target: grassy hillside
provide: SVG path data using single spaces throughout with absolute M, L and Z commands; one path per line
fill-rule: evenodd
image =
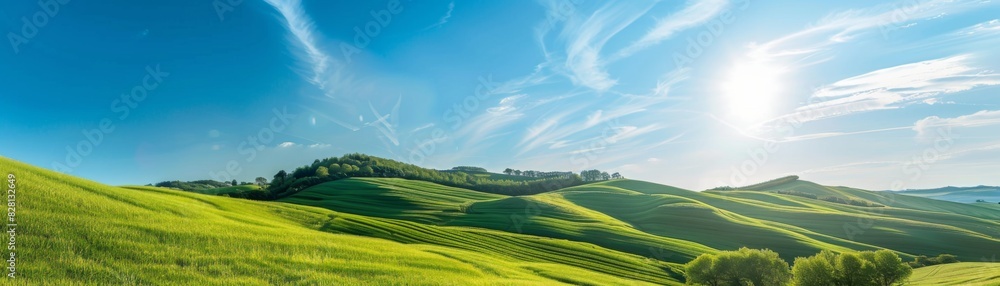
M 666 270 L 670 265 L 581 243 L 468 228 L 439 227 L 398 220 L 372 218 L 311 207 L 271 202 L 257 202 L 150 187 L 118 188 L 48 171 L 0 157 L 0 168 L 16 176 L 18 191 L 17 257 L 23 257 L 16 271 L 20 281 L 30 284 L 206 284 L 251 285 L 279 284 L 366 285 L 510 285 L 595 284 L 606 285 L 677 284 Z M 374 237 L 391 237 L 404 244 Z M 345 234 L 364 233 L 372 237 Z
M 403 179 L 369 178 L 345 179 L 316 185 L 277 202 L 260 202 L 151 187 L 112 187 L 0 158 L 0 168 L 17 176 L 18 228 L 17 238 L 18 274 L 26 284 L 181 284 L 470 285 L 672 285 L 681 283 L 681 265 L 697 255 L 742 247 L 774 249 L 786 259 L 812 255 L 824 249 L 843 251 L 888 248 L 903 254 L 905 260 L 917 255 L 957 254 L 963 261 L 975 261 L 987 250 L 1000 248 L 1000 207 L 964 204 L 840 187 L 828 187 L 797 180 L 769 184 L 768 189 L 794 188 L 835 193 L 884 203 L 886 207 L 860 207 L 770 192 L 766 189 L 698 192 L 639 181 L 619 180 L 584 185 L 528 196 L 505 196 Z M 913 277 L 914 285 L 956 284 L 995 285 L 998 264 L 962 263 L 917 269 Z
M 696 192 L 640 181 L 620 180 L 584 185 L 536 195 L 512 197 L 488 194 L 416 181 L 397 179 L 349 179 L 318 185 L 284 199 L 283 201 L 366 215 L 447 226 L 469 226 L 571 240 L 670 262 L 683 263 L 700 253 L 748 247 L 773 249 L 789 260 L 799 256 L 810 256 L 824 249 L 839 251 L 887 248 L 898 251 L 906 260 L 918 255 L 954 254 L 965 258 L 978 257 L 983 249 L 1000 249 L 1000 224 L 994 219 L 1000 212 L 988 208 L 899 195 L 882 208 L 861 207 L 763 191 Z M 881 201 L 878 193 L 846 188 L 821 186 L 808 182 L 794 180 L 770 186 L 776 188 L 792 187 L 819 190 L 860 199 Z
M 954 264 L 949 264 L 939 265 L 915 269 L 912 276 L 910 285 L 914 286 L 949 285 L 990 286 L 996 286 L 1000 285 L 1000 263 L 958 263 Z

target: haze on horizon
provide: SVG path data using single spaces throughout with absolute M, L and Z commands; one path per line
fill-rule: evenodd
M 979 0 L 841 1 L 832 4 L 785 1 L 719 0 L 602 2 L 578 0 L 506 1 L 377 1 L 369 3 L 308 0 L 223 1 L 159 0 L 108 4 L 72 1 L 52 8 L 31 1 L 10 3 L 1 15 L 9 44 L 0 51 L 0 101 L 6 109 L 0 119 L 0 155 L 109 184 L 132 184 L 231 177 L 243 181 L 304 165 L 316 159 L 358 152 L 440 169 L 461 165 L 479 166 L 498 172 L 505 168 L 574 171 L 597 169 L 620 172 L 627 177 L 698 190 L 724 185 L 743 185 L 794 174 L 818 183 L 878 190 L 1000 184 L 1000 87 L 1000 2 Z

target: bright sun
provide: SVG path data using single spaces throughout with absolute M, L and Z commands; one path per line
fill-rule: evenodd
M 730 70 L 722 85 L 722 90 L 724 106 L 728 106 L 728 117 L 746 124 L 754 124 L 774 116 L 773 112 L 778 96 L 782 91 L 783 82 L 781 80 L 782 68 L 757 61 L 737 63 Z

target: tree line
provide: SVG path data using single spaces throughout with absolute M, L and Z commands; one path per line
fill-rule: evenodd
M 744 248 L 734 251 L 723 251 L 717 254 L 703 254 L 685 265 L 685 275 L 688 284 L 716 286 L 743 285 L 826 285 L 849 286 L 887 286 L 904 284 L 912 273 L 912 268 L 894 252 L 889 250 L 867 251 L 837 254 L 831 251 L 825 250 L 814 256 L 796 258 L 792 267 L 774 251 Z
M 264 198 L 254 197 L 250 199 L 277 199 L 325 182 L 352 177 L 378 177 L 399 178 L 426 181 L 448 186 L 463 188 L 484 192 L 507 195 L 530 195 L 583 184 L 584 180 L 578 175 L 571 173 L 564 173 L 560 176 L 544 177 L 533 180 L 492 179 L 486 176 L 477 176 L 464 171 L 482 172 L 483 168 L 463 166 L 457 170 L 443 171 L 429 169 L 389 159 L 355 153 L 342 156 L 315 160 L 312 164 L 299 167 L 289 173 L 284 170 L 277 172 L 271 180 Z

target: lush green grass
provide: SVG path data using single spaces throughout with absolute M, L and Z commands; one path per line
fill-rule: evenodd
M 932 266 L 915 269 L 911 277 L 911 283 L 907 285 L 917 286 L 926 285 L 957 285 L 980 286 L 995 286 L 1000 285 L 1000 263 L 973 263 L 967 262 L 963 263 L 948 264 Z
M 118 188 L 52 172 L 0 157 L 0 168 L 17 176 L 18 227 L 17 246 L 19 284 L 79 285 L 84 284 L 262 285 L 269 284 L 370 285 L 550 285 L 559 283 L 624 285 L 677 283 L 666 271 L 671 265 L 576 242 L 468 228 L 440 227 L 405 221 L 373 218 L 284 203 L 241 200 L 152 187 Z M 408 243 L 400 243 L 374 237 L 384 237 Z M 367 234 L 369 238 L 344 233 Z
M 771 248 L 787 259 L 812 255 L 824 249 L 842 251 L 886 248 L 897 251 L 907 259 L 917 255 L 957 254 L 962 261 L 977 261 L 988 250 L 1000 249 L 1000 207 L 954 203 L 840 187 L 828 187 L 797 180 L 768 184 L 768 188 L 795 188 L 853 197 L 886 204 L 878 208 L 859 207 L 759 190 L 697 192 L 639 181 L 619 180 L 590 184 L 529 196 L 503 196 L 411 180 L 376 178 L 345 179 L 314 186 L 277 202 L 258 202 L 151 187 L 111 187 L 0 158 L 0 167 L 17 175 L 18 197 L 18 274 L 28 284 L 277 284 L 368 285 L 548 285 L 562 283 L 584 285 L 678 284 L 681 279 L 679 266 L 697 255 L 742 247 Z M 998 273 L 996 264 L 962 264 L 944 270 L 918 269 L 912 279 L 918 285 L 995 282 L 996 277 L 976 273 Z

